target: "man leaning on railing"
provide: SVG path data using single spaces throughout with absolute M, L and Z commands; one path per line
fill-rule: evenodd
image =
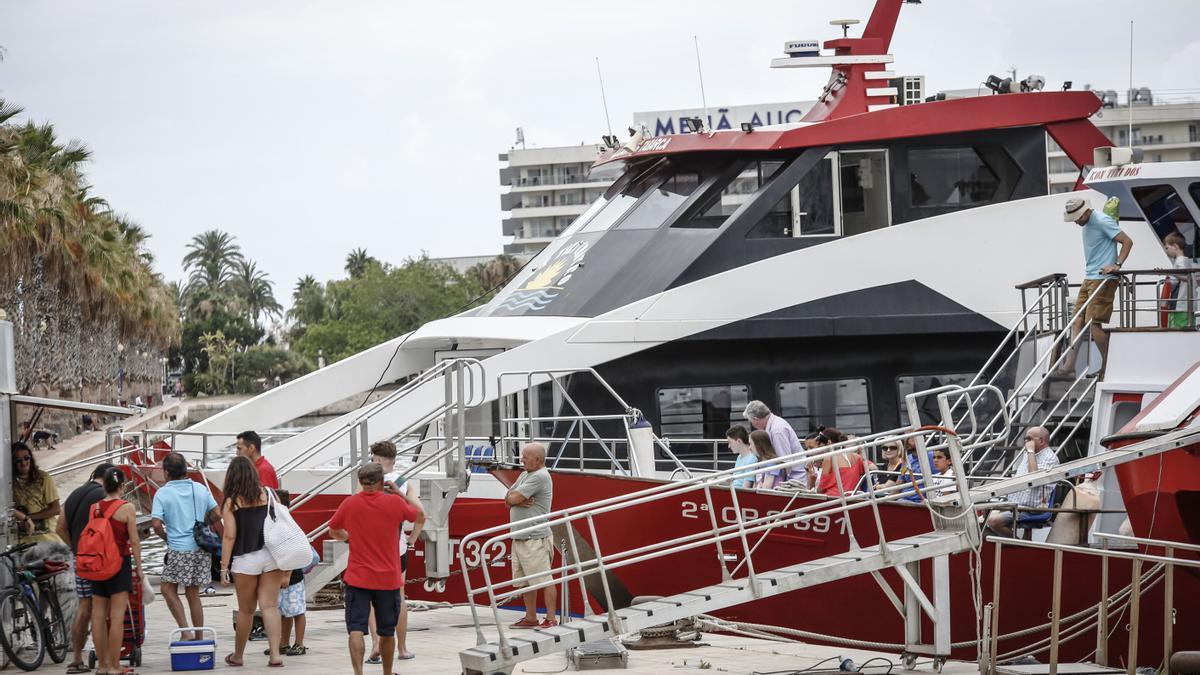
M 1073 377 L 1077 344 L 1074 340 L 1086 322 L 1090 322 L 1091 336 L 1101 354 L 1102 363 L 1099 375 L 1103 377 L 1107 357 L 1109 337 L 1101 326 L 1111 319 L 1114 299 L 1118 284 L 1116 275 L 1129 255 L 1133 245 L 1132 239 L 1121 230 L 1116 219 L 1104 213 L 1095 211 L 1084 198 L 1071 198 L 1065 203 L 1064 222 L 1074 222 L 1080 226 L 1085 260 L 1085 275 L 1075 306 L 1077 310 L 1087 304 L 1086 310 L 1076 318 L 1072 331 L 1072 345 L 1059 368 L 1059 374 Z

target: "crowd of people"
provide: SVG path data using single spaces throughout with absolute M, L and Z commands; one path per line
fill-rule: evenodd
M 874 490 L 894 494 L 904 501 L 919 502 L 928 495 L 940 496 L 955 493 L 957 489 L 954 472 L 948 452 L 941 448 L 925 451 L 930 479 L 925 481 L 915 437 L 891 438 L 879 443 L 878 461 L 866 456 L 853 437 L 832 427 L 821 427 L 801 440 L 790 424 L 775 414 L 762 401 L 751 401 L 742 413 L 751 426 L 750 432 L 743 425 L 732 425 L 725 434 L 728 447 L 736 456 L 733 478 L 733 487 L 745 489 L 771 489 L 785 487 L 836 497 Z M 1006 495 L 1004 501 L 1011 508 L 992 510 L 985 519 L 986 526 L 994 534 L 1012 537 L 1015 514 L 1022 509 L 1045 509 L 1053 506 L 1054 486 L 1041 486 Z M 1021 476 L 1034 471 L 1051 469 L 1058 464 L 1058 452 L 1049 445 L 1050 435 L 1044 427 L 1034 426 L 1026 431 L 1023 451 L 1013 464 L 1014 475 Z M 756 470 L 746 469 L 749 465 L 781 458 L 791 458 Z
M 228 464 L 219 504 L 201 475 L 191 473 L 184 455 L 172 451 L 161 458 L 164 481 L 154 493 L 149 529 L 166 544 L 159 588 L 170 614 L 181 629 L 206 625 L 201 595 L 215 580 L 233 588 L 237 607 L 232 651 L 223 658 L 227 667 L 243 666 L 256 617 L 260 617 L 266 642 L 267 667 L 282 667 L 284 656 L 303 656 L 308 650 L 304 643 L 306 603 L 304 569 L 280 569 L 263 533 L 290 502 L 273 466 L 262 454 L 262 439 L 253 430 L 237 435 L 236 454 Z M 74 590 L 79 601 L 71 628 L 68 673 L 90 673 L 83 654 L 90 631 L 97 675 L 133 673 L 120 665 L 125 617 L 137 587 L 148 590 L 135 505 L 126 499 L 127 474 L 112 463 L 99 464 L 62 505 L 52 476 L 38 468 L 31 448 L 22 441 L 12 444 L 14 503 L 13 518 L 23 543 L 57 543 L 68 547 L 75 558 Z M 353 671 L 361 674 L 364 662 L 382 664 L 384 673 L 391 673 L 393 658 L 414 659 L 404 640 L 407 615 L 403 592 L 408 547 L 418 538 L 425 519 L 414 480 L 398 482 L 395 444 L 384 441 L 371 446 L 372 460 L 357 472 L 361 491 L 342 502 L 330 521 L 330 537 L 350 543 L 349 563 L 344 575 L 346 622 Z M 183 631 L 182 640 L 203 640 L 198 631 Z M 112 567 L 105 567 L 105 549 L 111 539 Z M 371 655 L 366 655 L 364 634 L 372 635 Z

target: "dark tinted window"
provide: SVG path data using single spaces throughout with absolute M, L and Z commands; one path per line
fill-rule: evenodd
M 1132 193 L 1146 219 L 1160 239 L 1164 239 L 1168 234 L 1179 233 L 1184 237 L 1188 245 L 1186 253 L 1195 258 L 1195 246 L 1197 238 L 1196 225 L 1190 213 L 1173 187 L 1165 185 L 1143 186 L 1131 188 Z M 1189 189 L 1194 194 L 1198 191 L 1195 183 Z
M 642 200 L 626 218 L 618 224 L 617 229 L 653 229 L 660 226 L 680 207 L 705 179 L 709 176 L 692 167 L 674 168 L 667 166 L 658 172 L 654 179 L 648 180 L 642 187 L 646 194 Z
M 868 381 L 864 379 L 847 379 L 803 382 L 784 382 L 778 384 L 779 414 L 802 436 L 816 430 L 821 426 L 835 427 L 845 433 L 868 434 L 871 430 Z
M 742 168 L 722 189 L 707 200 L 698 210 L 695 215 L 677 222 L 675 227 L 704 228 L 716 228 L 721 226 L 727 218 L 751 198 L 754 193 L 776 173 L 784 162 L 778 161 L 750 161 L 742 164 Z
M 998 199 L 1002 181 L 998 168 L 993 168 L 973 147 L 939 147 L 935 148 L 915 148 L 908 151 L 911 191 L 911 205 L 918 207 L 949 207 L 977 205 L 991 203 Z
M 745 385 L 719 385 L 709 386 L 662 388 L 658 392 L 661 434 L 668 437 L 678 436 L 723 439 L 726 431 L 736 420 L 742 420 L 741 414 L 749 400 L 749 388 Z

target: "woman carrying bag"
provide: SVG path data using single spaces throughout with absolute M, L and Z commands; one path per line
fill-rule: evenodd
M 281 584 L 288 576 L 291 570 L 280 570 L 264 539 L 268 511 L 274 500 L 269 490 L 261 487 L 256 469 L 247 457 L 237 456 L 231 462 L 226 473 L 221 510 L 223 526 L 223 543 L 221 557 L 221 581 L 224 586 L 233 583 L 238 603 L 234 652 L 224 658 L 228 666 L 241 667 L 256 608 L 260 610 L 270 652 L 267 666 L 280 668 L 283 664 L 279 651 L 281 624 L 278 602 Z

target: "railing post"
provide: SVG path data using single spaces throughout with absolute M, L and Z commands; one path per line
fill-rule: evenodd
M 710 486 L 706 484 L 704 488 L 707 509 L 710 515 L 710 520 L 712 528 L 714 532 L 720 529 L 717 518 L 715 506 L 713 503 Z M 727 581 L 731 578 L 728 568 L 726 564 L 722 541 L 718 538 L 716 541 L 717 555 L 723 581 Z
M 1173 637 L 1174 609 L 1173 605 L 1174 585 L 1173 579 L 1174 573 L 1173 563 L 1165 563 L 1164 576 L 1163 654 L 1164 658 L 1162 671 L 1164 675 L 1171 675 L 1170 660 L 1173 649 Z M 1165 547 L 1164 556 L 1168 558 L 1174 558 L 1174 547 Z
M 603 556 L 594 524 L 593 516 L 589 513 L 586 517 L 592 541 L 592 545 L 595 552 L 597 565 L 605 598 L 606 608 L 610 623 L 610 630 L 614 633 L 621 633 L 625 632 L 614 607 Z
M 745 522 L 740 507 L 737 494 L 737 490 L 731 487 L 729 491 L 731 497 L 732 505 L 735 510 L 735 514 L 738 530 L 739 538 L 742 544 L 743 550 L 744 560 L 746 564 L 752 588 L 752 592 L 755 597 L 760 597 L 760 590 L 754 565 L 752 561 L 751 552 L 745 532 Z
M 1107 667 L 1108 659 L 1108 635 L 1109 613 L 1109 556 L 1102 553 L 1101 560 L 1101 595 L 1097 623 L 1097 631 L 1096 660 L 1098 665 Z M 1109 549 L 1109 540 L 1105 537 L 1101 537 L 1103 551 Z
M 1132 563 L 1132 586 L 1130 600 L 1130 626 L 1127 653 L 1127 675 L 1136 675 L 1138 659 L 1138 639 L 1140 615 L 1141 585 L 1141 559 L 1135 559 Z
M 1002 540 L 998 538 L 993 538 L 995 552 L 993 570 L 992 609 L 990 645 L 991 658 L 990 669 L 991 675 L 996 675 L 997 671 L 999 624 L 1000 606 L 1002 551 Z
M 1054 552 L 1052 591 L 1052 609 L 1049 666 L 1049 675 L 1057 675 L 1058 671 L 1060 625 L 1061 617 L 1061 596 L 1063 551 L 1057 548 Z
M 208 435 L 204 434 L 201 438 L 202 444 L 202 450 L 201 465 L 203 469 L 208 470 Z

